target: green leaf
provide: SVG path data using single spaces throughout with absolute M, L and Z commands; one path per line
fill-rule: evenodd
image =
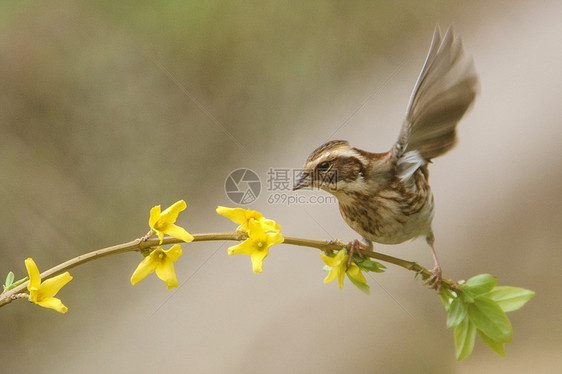
M 353 278 L 348 276 L 348 279 L 358 288 L 363 292 L 368 295 L 370 295 L 370 287 L 366 284 L 358 281 Z
M 461 299 L 455 298 L 450 305 L 448 312 L 447 324 L 447 328 L 452 328 L 457 326 L 464 320 L 467 315 L 467 309 L 466 304 L 463 303 Z
M 529 290 L 521 288 L 506 286 L 499 286 L 501 287 L 496 287 L 487 294 L 488 297 L 497 303 L 504 312 L 510 312 L 519 309 L 536 294 L 534 291 Z
M 366 271 L 373 272 L 382 273 L 385 271 L 386 267 L 382 264 L 378 262 L 372 260 L 368 258 L 363 258 L 363 259 L 357 256 L 353 256 L 353 261 L 358 265 L 361 270 Z
M 459 295 L 459 298 L 466 304 L 472 303 L 474 302 L 474 298 L 472 292 L 470 292 L 466 285 L 459 286 L 459 287 L 461 291 Z
M 13 284 L 14 278 L 14 274 L 11 270 L 6 277 L 5 286 L 8 287 Z
M 467 280 L 465 284 L 472 293 L 476 295 L 481 295 L 486 293 L 492 290 L 497 283 L 497 278 L 491 275 L 487 274 L 481 274 L 471 278 Z
M 492 339 L 485 334 L 480 330 L 478 328 L 477 332 L 483 342 L 491 349 L 495 352 L 502 357 L 505 357 L 504 344 L 504 343 L 496 341 Z
M 14 281 L 14 276 L 13 272 L 9 272 L 6 278 L 6 282 L 3 286 L 3 290 L 6 291 L 10 290 L 14 288 L 27 281 L 28 277 L 27 276 L 15 282 Z
M 499 306 L 496 302 L 489 298 L 484 296 L 480 296 L 474 300 L 474 303 L 468 305 L 468 315 L 473 324 L 490 338 L 499 342 L 508 343 L 512 341 L 512 326 L 504 311 Z
M 469 318 L 465 318 L 454 330 L 454 337 L 456 353 L 456 359 L 460 361 L 469 356 L 472 352 L 475 342 L 476 328 Z
M 439 293 L 439 296 L 443 305 L 447 312 L 449 310 L 453 296 L 447 289 L 443 288 L 442 287 Z
M 27 281 L 28 281 L 29 277 L 27 276 L 15 282 L 9 287 L 10 289 L 14 288 Z

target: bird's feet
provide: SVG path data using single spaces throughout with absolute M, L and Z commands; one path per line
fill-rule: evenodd
M 353 256 L 356 252 L 359 257 L 364 258 L 362 251 L 371 249 L 370 248 L 370 247 L 362 243 L 358 240 L 357 239 L 353 241 L 348 243 L 346 247 L 347 248 L 349 253 L 348 252 L 349 257 L 347 265 L 347 270 L 350 267 L 353 260 Z
M 429 272 L 432 274 L 424 283 L 424 285 L 428 285 L 430 288 L 434 289 L 439 292 L 441 287 L 442 279 L 442 270 L 439 264 L 435 264 L 437 265 Z

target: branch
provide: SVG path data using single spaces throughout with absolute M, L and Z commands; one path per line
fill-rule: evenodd
M 138 251 L 138 252 L 161 245 L 178 244 L 186 243 L 178 239 L 172 238 L 165 238 L 161 244 L 155 239 L 147 240 L 145 237 L 125 243 L 96 250 L 76 257 L 58 265 L 41 273 L 41 280 L 50 278 L 63 273 L 75 267 L 100 258 L 121 253 Z M 420 274 L 424 280 L 432 274 L 425 268 L 416 263 L 380 253 L 372 251 L 358 249 L 355 252 L 360 255 L 396 265 Z M 337 241 L 322 241 L 289 237 L 285 237 L 284 244 L 315 248 L 325 252 L 337 251 L 347 246 L 343 242 Z M 248 238 L 247 232 L 233 232 L 231 233 L 206 233 L 193 235 L 193 242 L 230 240 L 228 241 L 241 241 Z M 18 297 L 14 297 L 26 289 L 29 280 L 13 288 L 0 294 L 0 308 Z M 442 279 L 442 287 L 453 290 L 457 289 L 457 284 L 450 280 Z

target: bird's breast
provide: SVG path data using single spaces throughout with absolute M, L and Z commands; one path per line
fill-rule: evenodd
M 413 190 L 407 189 L 400 185 L 392 184 L 387 188 L 372 192 L 339 194 L 338 199 L 341 214 L 350 227 L 367 239 L 382 244 L 398 244 L 417 237 L 430 234 L 433 215 L 433 196 L 426 182 L 425 185 Z

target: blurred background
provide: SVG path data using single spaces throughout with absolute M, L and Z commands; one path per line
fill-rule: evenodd
M 178 222 L 192 233 L 234 230 L 235 225 L 214 213 L 217 205 L 235 206 L 224 193 L 224 183 L 231 170 L 249 167 L 262 178 L 262 194 L 249 207 L 281 223 L 284 235 L 317 239 L 352 240 L 358 236 L 342 221 L 336 204 L 269 204 L 266 180 L 268 168 L 300 168 L 311 150 L 331 138 L 348 139 L 354 146 L 373 151 L 387 151 L 397 137 L 409 96 L 425 57 L 435 25 L 454 25 L 480 76 L 481 93 L 459 127 L 459 146 L 431 166 L 431 182 L 437 203 L 434 227 L 436 246 L 446 278 L 465 279 L 480 273 L 492 273 L 502 284 L 534 289 L 538 294 L 524 309 L 509 314 L 515 334 L 503 360 L 478 340 L 473 355 L 459 364 L 455 359 L 453 333 L 445 328 L 446 315 L 437 296 L 406 270 L 389 265 L 387 273 L 370 275 L 371 296 L 364 295 L 348 282 L 341 292 L 335 283 L 324 285 L 323 264 L 316 250 L 282 245 L 272 248 L 262 274 L 253 274 L 247 256 L 227 256 L 228 242 L 186 244 L 176 266 L 180 287 L 170 291 L 153 274 L 133 288 L 128 281 L 142 256 L 132 253 L 107 258 L 71 270 L 74 280 L 58 294 L 70 309 L 66 316 L 20 301 L 0 309 L 0 344 L 3 373 L 124 373 L 128 372 L 257 373 L 415 372 L 430 373 L 472 373 L 557 372 L 562 366 L 562 302 L 558 264 L 562 261 L 561 144 L 562 48 L 561 1 L 300 1 L 288 2 L 266 1 L 0 1 L 0 224 L 3 229 L 0 274 L 13 270 L 18 278 L 25 275 L 24 258 L 33 257 L 42 271 L 85 252 L 138 238 L 147 232 L 149 208 L 185 199 L 189 206 Z M 431 253 L 422 239 L 397 246 L 375 246 L 378 250 L 431 267 Z

